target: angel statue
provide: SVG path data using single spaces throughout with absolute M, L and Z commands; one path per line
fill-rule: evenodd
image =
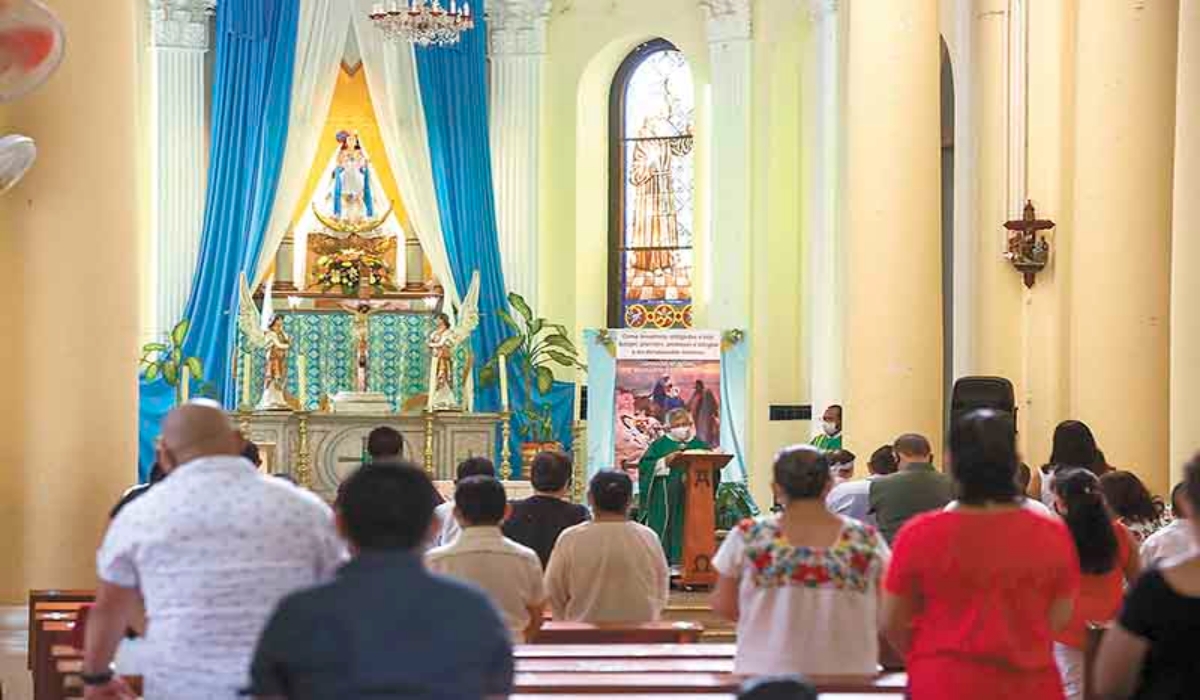
M 285 409 L 290 408 L 286 391 L 287 371 L 287 360 L 291 345 L 291 340 L 284 330 L 282 316 L 274 316 L 265 330 L 262 329 L 260 313 L 254 303 L 250 289 L 243 274 L 241 281 L 239 317 L 239 326 L 250 346 L 266 353 L 263 394 L 256 408 L 261 410 Z
M 468 339 L 479 323 L 478 303 L 479 295 L 479 274 L 477 270 L 473 274 L 470 286 L 459 310 L 457 325 L 452 326 L 448 315 L 444 313 L 438 314 L 436 321 L 436 327 L 430 337 L 429 346 L 431 350 L 431 369 L 429 407 L 430 411 L 454 411 L 462 408 L 455 396 L 453 382 L 455 374 L 453 351 L 462 343 Z

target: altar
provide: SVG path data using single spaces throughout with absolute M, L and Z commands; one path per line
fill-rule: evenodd
M 418 465 L 426 467 L 443 492 L 452 481 L 457 464 L 471 456 L 495 457 L 497 447 L 499 415 L 491 413 L 455 413 L 375 415 L 358 415 L 342 413 L 302 413 L 282 411 L 233 412 L 232 417 L 246 436 L 259 446 L 265 473 L 285 474 L 329 501 L 336 495 L 338 484 L 362 464 L 368 434 L 376 427 L 389 426 L 399 431 L 404 440 L 403 456 Z M 509 498 L 523 498 L 528 482 L 509 482 Z M 525 489 L 515 488 L 510 484 L 525 484 Z

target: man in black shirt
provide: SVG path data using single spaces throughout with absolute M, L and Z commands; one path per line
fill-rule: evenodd
M 566 498 L 573 466 L 570 457 L 563 453 L 547 451 L 536 455 L 531 467 L 531 483 L 536 494 L 528 499 L 514 503 L 511 515 L 503 526 L 503 533 L 506 537 L 534 550 L 545 568 L 548 562 L 555 543 L 560 533 L 567 528 L 587 521 L 590 517 L 587 508 L 581 505 L 570 503 Z

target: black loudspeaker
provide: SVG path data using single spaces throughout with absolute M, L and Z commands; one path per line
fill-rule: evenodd
M 1017 414 L 1013 384 L 1007 379 L 999 377 L 963 377 L 956 381 L 953 388 L 951 403 L 951 426 L 955 423 L 960 416 L 972 410 L 986 408 L 1011 414 L 1015 425 Z

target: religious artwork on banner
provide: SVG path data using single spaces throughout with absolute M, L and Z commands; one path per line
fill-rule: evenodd
M 684 409 L 690 414 L 695 426 L 696 438 L 715 449 L 719 446 L 721 397 L 720 382 L 720 333 L 705 331 L 625 331 L 615 335 L 617 342 L 615 415 L 616 429 L 616 462 L 622 469 L 636 471 L 639 461 L 649 446 L 665 433 L 665 416 L 673 409 Z

